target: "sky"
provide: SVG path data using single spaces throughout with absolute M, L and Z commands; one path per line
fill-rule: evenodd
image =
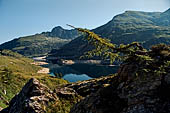
M 70 29 L 65 24 L 70 24 L 79 27 L 91 29 L 98 27 L 106 23 L 112 19 L 116 15 L 122 13 L 127 10 L 143 11 L 152 12 L 163 12 L 170 8 L 170 0 L 0 0 L 0 44 L 2 43 L 19 37 L 31 35 L 42 32 L 49 31 L 56 26 L 62 26 L 63 28 Z

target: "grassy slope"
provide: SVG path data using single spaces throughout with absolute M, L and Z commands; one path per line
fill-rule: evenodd
M 46 74 L 37 74 L 37 71 L 42 68 L 31 64 L 33 61 L 30 59 L 19 56 L 13 55 L 8 56 L 4 55 L 0 55 L 0 107 L 4 108 L 7 107 L 8 103 L 21 89 L 28 80 L 29 79 L 33 77 L 38 79 L 43 83 L 47 85 L 50 89 L 54 89 L 58 83 L 59 84 L 67 83 L 67 82 L 61 79 L 53 78 Z
M 0 46 L 1 49 L 7 49 L 15 51 L 23 55 L 31 57 L 34 56 L 38 56 L 46 54 L 52 50 L 50 49 L 58 48 L 65 44 L 69 42 L 71 40 L 62 39 L 55 37 L 54 38 L 50 37 L 45 37 L 47 36 L 40 34 L 36 34 L 38 35 L 35 35 L 23 37 L 16 39 L 13 40 L 5 43 L 1 45 Z

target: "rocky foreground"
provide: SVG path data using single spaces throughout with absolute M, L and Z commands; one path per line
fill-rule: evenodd
M 51 90 L 46 86 L 42 84 L 36 79 L 30 79 L 23 88 L 20 93 L 13 98 L 10 103 L 8 108 L 2 110 L 0 113 L 60 113 L 64 112 L 77 113 L 170 113 L 170 73 L 163 76 L 158 76 L 150 74 L 145 75 L 141 76 L 137 76 L 134 74 L 137 69 L 134 65 L 123 64 L 119 70 L 118 74 L 113 76 L 104 77 L 96 79 L 85 81 L 58 86 L 57 85 L 55 90 Z M 68 107 L 62 108 L 62 105 L 69 101 L 66 106 L 71 105 Z M 61 109 L 65 109 L 62 112 Z
M 58 107 L 62 104 L 65 104 L 66 101 L 70 101 L 71 102 L 65 105 L 73 105 L 80 101 L 80 100 L 85 98 L 88 95 L 95 92 L 102 87 L 103 87 L 107 84 L 111 84 L 113 76 L 108 76 L 110 77 L 107 77 L 86 81 L 74 83 L 58 86 L 56 86 L 57 88 L 53 90 L 51 90 L 46 86 L 42 84 L 36 79 L 33 78 L 28 81 L 19 94 L 14 97 L 11 101 L 8 108 L 2 110 L 0 113 L 42 113 L 51 112 L 55 113 L 60 112 L 68 112 L 71 110 L 61 110 L 62 108 Z

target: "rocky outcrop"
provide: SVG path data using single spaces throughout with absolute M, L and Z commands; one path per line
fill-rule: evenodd
M 17 95 L 10 101 L 9 106 L 9 107 L 1 111 L 0 113 L 37 113 L 56 112 L 69 112 L 71 107 L 81 99 L 89 95 L 98 91 L 98 89 L 102 89 L 101 88 L 106 86 L 113 82 L 112 80 L 114 80 L 114 76 L 107 76 L 109 77 L 104 77 L 96 79 L 89 80 L 75 83 L 65 84 L 67 85 L 56 86 L 56 87 L 53 91 L 51 90 L 46 86 L 42 84 L 36 79 L 33 78 L 29 80 L 18 95 Z M 70 106 L 70 108 L 64 108 L 68 106 Z M 64 104 L 67 103 L 66 105 Z
M 98 90 L 111 84 L 114 82 L 116 82 L 115 76 L 106 76 L 108 77 L 103 77 L 90 80 L 88 80 L 80 82 L 69 84 L 68 84 L 63 87 L 66 87 L 74 89 L 80 96 L 85 97 L 91 94 L 92 93 L 96 93 Z
M 65 29 L 64 29 L 60 26 L 58 26 L 54 28 L 50 31 L 52 32 L 43 32 L 42 34 L 46 35 L 48 37 L 58 37 L 62 39 L 73 39 L 79 36 L 80 36 L 80 32 L 79 34 L 78 31 L 74 29 L 69 30 Z
M 52 91 L 38 81 L 39 80 L 34 79 L 30 79 L 28 83 L 24 86 L 20 93 L 13 98 L 10 103 L 8 108 L 5 109 L 1 112 L 6 113 L 41 113 L 45 112 L 45 108 L 48 104 L 49 101 L 57 101 L 58 99 L 56 95 L 54 95 Z
M 138 68 L 133 66 L 135 65 L 122 65 L 122 66 L 119 71 L 118 76 L 114 77 L 114 82 L 113 80 L 111 85 L 107 85 L 106 87 L 101 88 L 95 93 L 91 93 L 89 96 L 82 100 L 78 103 L 71 109 L 71 113 L 169 113 L 170 111 L 170 74 L 167 74 L 163 76 L 157 76 L 152 74 L 148 74 L 146 75 L 142 74 L 139 76 L 135 76 L 135 72 Z

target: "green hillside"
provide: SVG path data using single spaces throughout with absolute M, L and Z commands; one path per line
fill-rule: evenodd
M 45 55 L 53 49 L 57 49 L 62 46 L 66 44 L 72 40 L 73 39 L 77 37 L 81 34 L 77 31 L 73 29 L 74 30 L 68 30 L 61 28 L 63 27 L 58 26 L 58 27 L 53 28 L 51 32 L 42 32 L 44 33 L 34 35 L 17 38 L 11 41 L 4 43 L 0 45 L 0 49 L 8 49 L 19 53 L 25 56 L 31 57 Z
M 34 56 L 38 56 L 46 54 L 50 51 L 52 50 L 50 49 L 56 48 L 56 49 L 69 42 L 70 40 L 63 39 L 57 38 L 55 38 L 47 37 L 41 34 L 36 34 L 38 35 L 26 36 L 28 37 L 23 37 L 16 39 L 13 40 L 5 43 L 1 45 L 0 46 L 1 49 L 8 49 L 19 53 L 23 55 L 31 57 Z
M 38 74 L 37 71 L 41 69 L 41 67 L 31 64 L 33 61 L 30 59 L 26 58 L 19 54 L 11 52 L 12 51 L 6 50 L 1 50 L 0 53 L 0 106 L 1 108 L 5 108 L 9 103 L 9 99 L 10 101 L 21 89 L 27 81 L 31 78 L 36 78 L 49 87 L 53 89 L 57 84 L 66 83 L 68 83 L 62 79 L 52 78 L 47 74 Z

